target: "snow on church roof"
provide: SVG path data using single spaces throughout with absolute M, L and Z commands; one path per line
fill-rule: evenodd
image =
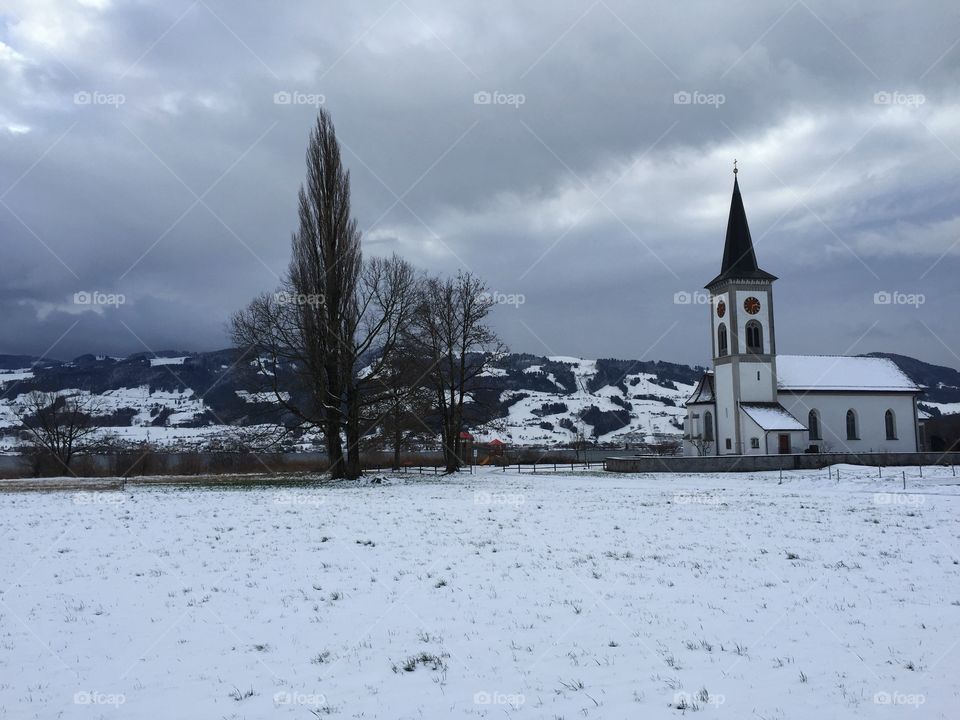
M 894 392 L 916 392 L 920 389 L 891 359 L 871 357 L 776 355 L 776 370 L 779 390 L 881 391 Z
M 762 430 L 805 430 L 808 429 L 780 405 L 776 403 L 741 403 L 741 408 Z

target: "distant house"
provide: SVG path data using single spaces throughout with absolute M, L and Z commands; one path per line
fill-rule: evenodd
M 492 463 L 497 464 L 504 458 L 507 445 L 502 441 L 495 438 L 487 442 L 477 442 L 471 434 L 467 432 L 460 433 L 461 441 L 461 461 L 467 464 L 477 464 L 484 465 Z
M 720 274 L 708 283 L 713 370 L 704 374 L 686 405 L 684 453 L 691 455 L 765 454 L 840 451 L 919 451 L 917 396 L 920 390 L 890 359 L 869 357 L 780 355 L 776 353 L 772 284 L 778 278 L 758 267 L 735 170 L 735 178 Z

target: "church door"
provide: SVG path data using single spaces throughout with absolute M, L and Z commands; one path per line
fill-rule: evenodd
M 778 438 L 779 440 L 779 454 L 790 454 L 791 451 L 790 436 L 789 434 L 779 434 Z

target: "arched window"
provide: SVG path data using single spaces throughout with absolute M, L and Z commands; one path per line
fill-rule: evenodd
M 728 342 L 726 324 L 721 323 L 718 328 L 717 334 L 718 356 L 722 357 L 728 355 Z
M 755 320 L 751 320 L 745 325 L 746 345 L 746 349 L 748 353 L 763 354 L 763 333 L 761 324 Z
M 704 415 L 704 422 L 703 437 L 704 441 L 714 441 L 713 420 L 712 412 L 707 411 Z
M 858 426 L 856 412 L 852 409 L 848 409 L 846 416 L 846 435 L 848 440 L 858 440 Z
M 885 420 L 886 440 L 897 440 L 896 421 L 894 413 L 892 409 L 888 409 L 885 414 Z
M 820 418 L 817 410 L 814 409 L 809 411 L 808 420 L 809 440 L 821 440 Z

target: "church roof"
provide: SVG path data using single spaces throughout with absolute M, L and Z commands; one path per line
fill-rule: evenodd
M 707 284 L 707 289 L 723 280 L 736 279 L 776 280 L 775 276 L 759 268 L 756 258 L 736 173 L 726 233 L 724 252 L 720 274 Z
M 806 430 L 807 428 L 778 403 L 741 403 L 740 407 L 760 428 L 766 431 L 781 430 L 789 431 Z
M 814 355 L 810 356 L 790 355 L 776 355 L 776 368 L 778 389 L 782 391 L 843 391 L 860 392 L 867 391 L 890 392 L 919 392 L 920 388 L 889 358 Z
M 687 405 L 698 403 L 711 403 L 715 402 L 715 397 L 714 372 L 706 372 L 702 377 L 691 397 L 686 402 Z

